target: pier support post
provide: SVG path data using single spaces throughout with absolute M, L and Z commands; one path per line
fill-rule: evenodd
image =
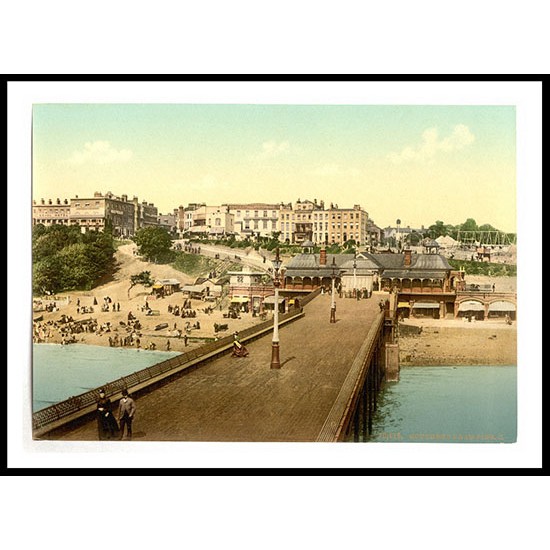
M 385 343 L 385 377 L 387 381 L 399 381 L 399 349 L 398 344 Z
M 363 383 L 362 394 L 362 429 L 363 441 L 366 441 L 368 437 L 367 430 L 367 382 Z

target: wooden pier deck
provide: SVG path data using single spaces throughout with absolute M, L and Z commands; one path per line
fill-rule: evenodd
M 316 441 L 337 399 L 344 399 L 341 389 L 372 324 L 380 314 L 377 296 L 364 300 L 337 298 L 337 323 L 330 324 L 330 295 L 320 295 L 304 308 L 304 317 L 280 329 L 280 370 L 270 369 L 271 349 L 271 334 L 246 344 L 251 354 L 244 359 L 225 355 L 200 366 L 136 399 L 137 411 L 133 427 L 133 441 L 178 441 L 303 442 Z M 92 420 L 48 438 L 63 440 L 89 441 L 98 439 L 96 420 Z

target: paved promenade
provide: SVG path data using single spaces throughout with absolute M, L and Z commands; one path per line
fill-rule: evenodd
M 304 308 L 305 317 L 280 328 L 280 370 L 270 369 L 271 349 L 271 335 L 247 344 L 250 354 L 247 358 L 232 357 L 228 354 L 212 361 L 136 399 L 137 411 L 134 427 L 134 441 L 198 441 L 285 442 L 315 441 L 328 415 L 355 357 L 374 319 L 379 312 L 378 299 L 374 294 L 369 300 L 337 299 L 337 323 L 330 324 L 330 295 L 320 295 Z M 65 440 L 97 440 L 97 425 L 95 419 L 58 437 Z

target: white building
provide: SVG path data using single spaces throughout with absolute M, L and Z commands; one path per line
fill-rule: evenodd
M 241 239 L 250 238 L 257 236 L 264 237 L 271 237 L 273 232 L 278 231 L 279 208 L 280 204 L 262 203 L 250 203 L 246 204 L 223 204 L 233 216 L 234 224 L 234 230 L 237 237 Z

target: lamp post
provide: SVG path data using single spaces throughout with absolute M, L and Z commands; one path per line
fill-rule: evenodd
M 353 288 L 355 296 L 357 295 L 357 288 L 356 269 L 357 265 L 356 258 L 356 252 L 354 256 L 353 267 Z
M 274 318 L 273 327 L 272 347 L 271 366 L 270 364 L 271 369 L 280 369 L 279 346 L 279 334 L 278 330 L 279 310 L 279 285 L 280 287 L 279 271 L 282 263 L 279 256 L 279 249 L 277 246 L 275 259 L 272 263 L 274 268 L 274 275 L 273 282 L 275 290 Z
M 336 319 L 335 312 L 336 314 L 335 291 L 335 280 L 337 273 L 337 267 L 335 262 L 335 258 L 333 255 L 333 260 L 331 266 L 332 271 L 331 276 L 332 281 L 331 304 L 330 323 L 336 323 Z

